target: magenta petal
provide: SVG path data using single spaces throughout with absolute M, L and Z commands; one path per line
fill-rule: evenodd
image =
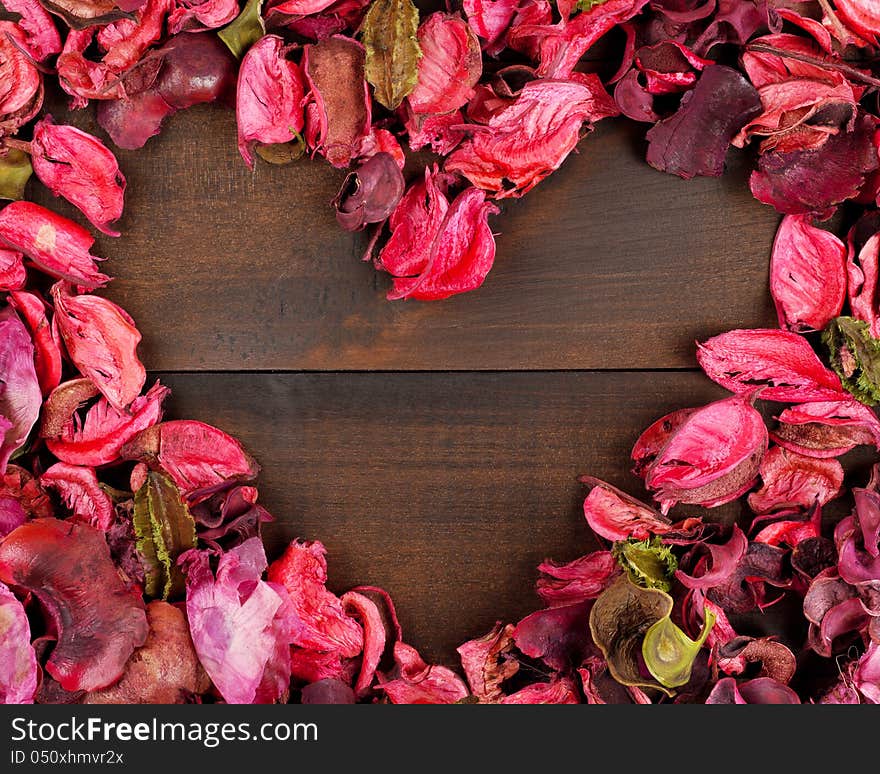
M 27 615 L 22 605 L 5 584 L 0 583 L 0 704 L 31 704 L 37 687 L 38 673 L 37 658 L 31 643 L 31 634 Z
M 34 348 L 27 329 L 10 307 L 0 311 L 0 476 L 4 473 L 11 455 L 25 443 L 39 415 L 42 399 L 34 361 Z

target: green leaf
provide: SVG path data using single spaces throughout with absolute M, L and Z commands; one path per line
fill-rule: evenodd
M 415 87 L 418 79 L 418 63 L 422 54 L 417 38 L 419 19 L 418 10 L 411 0 L 374 0 L 371 5 L 362 25 L 362 38 L 366 53 L 365 64 L 365 77 L 373 85 L 375 100 L 390 110 L 396 109 Z
M 843 385 L 858 400 L 868 405 L 873 405 L 880 402 L 880 340 L 872 337 L 867 323 L 848 316 L 841 316 L 831 322 L 822 335 L 822 340 L 829 350 L 831 366 L 840 378 Z
M 642 644 L 642 654 L 645 664 L 652 675 L 662 685 L 667 688 L 675 688 L 685 685 L 690 679 L 693 663 L 715 622 L 716 616 L 709 608 L 704 608 L 704 622 L 702 630 L 696 641 L 690 639 L 671 619 L 668 615 L 654 623 L 646 632 Z
M 597 6 L 604 4 L 608 0 L 580 0 L 577 4 L 577 8 L 582 11 L 588 11 Z
M 643 587 L 657 589 L 667 592 L 671 589 L 671 582 L 678 565 L 677 560 L 670 547 L 663 544 L 656 536 L 648 540 L 630 540 L 616 542 L 612 548 L 612 554 L 634 583 Z
M 175 564 L 181 553 L 196 546 L 196 530 L 195 523 L 176 485 L 162 473 L 150 471 L 144 484 L 134 495 L 133 526 L 145 573 L 145 592 L 148 596 L 165 598 L 182 596 L 184 589 L 184 577 Z
M 611 676 L 618 682 L 625 685 L 658 689 L 670 694 L 667 687 L 658 681 L 644 675 L 641 660 L 642 643 L 646 632 L 657 622 L 669 617 L 673 607 L 673 601 L 669 594 L 657 589 L 646 589 L 631 582 L 627 575 L 622 575 L 597 598 L 590 612 L 590 627 L 593 640 L 605 657 Z
M 227 26 L 218 32 L 218 36 L 236 57 L 240 59 L 247 50 L 262 37 L 265 35 L 265 23 L 261 13 L 263 0 L 248 0 L 240 14 Z
M 8 149 L 5 156 L 0 155 L 0 199 L 15 200 L 20 200 L 24 198 L 25 187 L 33 171 L 30 161 L 30 157 L 24 152 L 16 149 Z

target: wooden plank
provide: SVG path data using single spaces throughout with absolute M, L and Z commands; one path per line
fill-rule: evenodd
M 598 547 L 581 514 L 585 491 L 576 478 L 587 472 L 638 494 L 641 484 L 627 472 L 631 445 L 640 432 L 663 413 L 688 405 L 700 405 L 722 394 L 718 388 L 696 373 L 517 373 L 415 374 L 174 374 L 161 376 L 174 390 L 169 414 L 211 422 L 238 436 L 264 467 L 259 482 L 262 500 L 278 520 L 264 529 L 269 554 L 276 557 L 292 538 L 321 539 L 329 549 L 330 586 L 339 593 L 359 583 L 384 586 L 395 598 L 407 639 L 431 658 L 452 663 L 458 643 L 488 631 L 498 617 L 513 622 L 540 605 L 533 589 L 537 564 L 548 557 L 565 562 Z M 710 518 L 734 518 L 739 509 L 729 507 L 710 513 Z
M 777 216 L 749 196 L 744 159 L 736 157 L 726 178 L 685 181 L 653 171 L 644 161 L 643 129 L 627 121 L 604 122 L 559 171 L 521 201 L 503 203 L 504 214 L 492 222 L 499 234 L 497 264 L 482 290 L 440 303 L 386 302 L 387 278 L 360 260 L 366 238 L 340 231 L 328 204 L 344 175 L 319 161 L 306 161 L 281 169 L 262 164 L 251 174 L 237 155 L 233 113 L 216 106 L 194 108 L 172 118 L 163 133 L 140 151 L 118 153 L 129 184 L 121 239 L 99 238 L 99 252 L 111 257 L 106 269 L 117 278 L 108 293 L 131 312 L 144 332 L 144 356 L 149 368 L 161 370 L 217 369 L 342 370 L 588 369 L 693 367 L 693 340 L 735 327 L 773 324 L 766 279 L 768 256 Z M 70 208 L 33 186 L 37 198 L 70 214 Z M 86 112 L 73 120 L 100 133 Z

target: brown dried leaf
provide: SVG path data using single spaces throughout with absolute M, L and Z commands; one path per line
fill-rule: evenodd
M 368 81 L 373 85 L 375 99 L 389 110 L 395 110 L 415 88 L 418 78 L 418 63 L 422 54 L 417 38 L 419 18 L 418 10 L 411 0 L 377 0 L 371 4 L 362 27 L 362 37 L 366 52 L 365 74 Z

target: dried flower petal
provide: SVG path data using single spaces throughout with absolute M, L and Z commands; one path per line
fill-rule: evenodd
M 399 641 L 394 647 L 394 656 L 396 668 L 392 674 L 380 679 L 380 686 L 392 704 L 453 704 L 467 697 L 468 691 L 462 680 L 453 672 L 445 667 L 427 665 L 415 649 Z
M 355 591 L 350 591 L 342 596 L 341 600 L 346 613 L 360 621 L 363 631 L 363 649 L 360 670 L 354 687 L 357 696 L 362 697 L 368 695 L 371 690 L 377 669 L 384 653 L 386 645 L 387 635 L 382 616 L 376 603 L 368 597 Z
M 254 166 L 251 151 L 255 143 L 278 144 L 290 142 L 302 131 L 304 125 L 303 114 L 304 91 L 302 77 L 298 66 L 286 58 L 287 48 L 283 40 L 275 35 L 268 35 L 260 39 L 244 56 L 239 74 L 236 107 L 239 149 L 248 166 Z
M 307 106 L 306 139 L 308 146 L 323 154 L 334 167 L 345 167 L 351 162 L 362 139 L 369 134 L 371 115 L 368 90 L 364 72 L 365 56 L 363 47 L 355 41 L 341 36 L 334 36 L 317 44 L 305 47 L 302 65 L 310 91 L 311 100 Z
M 652 508 L 606 483 L 590 477 L 582 477 L 581 481 L 591 486 L 591 490 L 584 502 L 584 515 L 593 532 L 611 541 L 625 540 L 631 538 L 642 540 L 649 538 L 652 534 L 661 535 L 670 530 L 672 525 L 666 518 Z
M 616 114 L 618 110 L 597 77 L 592 74 L 586 74 L 576 80 L 564 81 L 533 81 L 527 84 L 513 103 L 494 115 L 486 126 L 472 125 L 473 135 L 449 156 L 444 167 L 446 171 L 460 173 L 476 186 L 492 193 L 499 198 L 523 195 L 561 165 L 580 139 L 582 126 Z
M 823 330 L 833 318 L 840 314 L 846 294 L 846 249 L 841 241 L 831 233 L 813 226 L 808 217 L 788 215 L 782 219 L 774 242 L 770 267 L 770 288 L 776 307 L 780 326 L 793 331 Z
M 26 523 L 15 530 L 0 545 L 0 581 L 27 589 L 40 601 L 54 625 L 58 640 L 44 668 L 66 691 L 93 690 L 105 687 L 119 679 L 131 654 L 144 643 L 149 631 L 143 603 L 122 581 L 113 563 L 102 533 L 86 525 L 49 519 L 37 519 Z
M 2 5 L 7 11 L 21 16 L 17 24 L 26 33 L 27 49 L 36 59 L 41 62 L 62 50 L 61 38 L 51 16 L 44 9 L 38 0 L 3 0 Z
M 488 216 L 498 212 L 498 208 L 486 200 L 485 192 L 472 187 L 461 192 L 451 204 L 435 237 L 426 263 L 416 277 L 395 277 L 393 290 L 387 295 L 389 299 L 411 298 L 421 300 L 439 300 L 455 294 L 471 291 L 481 286 L 492 267 L 495 255 L 495 240 L 487 222 Z
M 727 389 L 738 393 L 751 392 L 761 385 L 760 397 L 765 400 L 787 402 L 836 401 L 847 397 L 834 373 L 823 366 L 805 338 L 789 331 L 766 329 L 734 330 L 714 337 L 698 346 L 697 359 L 709 378 Z
M 703 72 L 695 88 L 686 93 L 677 112 L 654 126 L 647 134 L 649 144 L 647 156 L 648 163 L 657 169 L 688 179 L 697 175 L 720 176 L 723 172 L 726 153 L 733 138 L 742 127 L 762 109 L 757 90 L 738 72 L 724 65 L 712 65 Z
M 610 551 L 597 551 L 563 565 L 558 565 L 548 560 L 539 565 L 538 569 L 541 574 L 537 582 L 537 593 L 548 606 L 553 607 L 573 604 L 597 597 L 618 574 L 620 567 Z
M 24 201 L 15 201 L 0 210 L 0 242 L 22 253 L 42 271 L 50 276 L 72 282 L 83 288 L 91 290 L 107 283 L 110 278 L 98 271 L 95 262 L 101 260 L 89 253 L 94 240 L 87 230 L 75 223 L 36 204 Z
M 713 507 L 737 498 L 750 488 L 754 481 L 768 444 L 768 435 L 762 416 L 752 407 L 750 396 L 742 395 L 715 402 L 693 413 L 671 436 L 644 473 L 646 487 L 653 491 L 665 514 L 676 502 L 693 503 Z
M 500 700 L 500 704 L 580 704 L 580 699 L 578 693 L 572 681 L 567 678 L 561 678 L 548 682 L 542 682 L 534 683 Z
M 75 518 L 104 532 L 109 529 L 114 520 L 115 514 L 113 504 L 110 498 L 102 488 L 93 469 L 88 467 L 81 467 L 60 462 L 47 469 L 40 478 L 40 483 L 43 488 L 57 490 L 63 502 Z
M 43 396 L 47 395 L 60 383 L 62 367 L 59 335 L 55 327 L 50 325 L 47 315 L 47 306 L 41 297 L 25 291 L 14 291 L 9 294 L 9 303 L 20 315 L 29 329 L 34 346 L 34 360 L 37 374 Z
M 25 266 L 23 260 L 23 255 L 17 251 L 0 248 L 0 291 L 17 291 L 23 288 L 27 280 L 27 275 Z
M 259 466 L 234 438 L 214 427 L 200 422 L 188 420 L 174 420 L 152 426 L 124 445 L 119 455 L 124 459 L 145 462 L 153 466 L 157 465 L 168 474 L 185 495 L 189 504 L 194 505 L 233 483 L 253 480 L 259 472 Z
M 155 600 L 146 605 L 149 633 L 143 645 L 134 652 L 121 679 L 114 686 L 85 694 L 82 704 L 181 704 L 208 690 L 210 683 L 196 656 L 185 615 L 182 610 L 165 602 Z
M 181 566 L 186 576 L 186 609 L 193 643 L 200 662 L 227 703 L 244 704 L 253 702 L 274 652 L 280 644 L 286 650 L 283 633 L 276 623 L 276 617 L 282 610 L 285 599 L 270 585 L 260 579 L 267 565 L 260 539 L 254 538 L 220 555 L 215 576 L 211 569 L 209 552 L 189 551 L 181 557 Z
M 682 566 L 692 570 L 692 574 L 680 569 L 675 574 L 676 579 L 686 588 L 704 590 L 726 582 L 731 577 L 748 550 L 748 540 L 740 528 L 734 525 L 730 539 L 724 545 L 710 544 L 697 544 L 682 560 Z
M 468 23 L 477 35 L 485 41 L 484 48 L 489 55 L 496 55 L 503 47 L 503 38 L 513 19 L 519 5 L 519 0 L 463 0 L 463 9 L 467 17 Z
M 169 16 L 168 23 L 169 29 L 172 34 L 190 30 L 217 29 L 232 22 L 239 13 L 238 0 L 178 0 L 177 6 Z
M 122 216 L 125 181 L 114 155 L 96 138 L 74 127 L 54 124 L 50 116 L 45 116 L 34 128 L 32 159 L 36 176 L 57 196 L 62 196 L 82 211 L 98 229 L 112 236 L 118 236 L 120 232 L 110 229 L 109 224 Z
M 32 704 L 38 681 L 38 665 L 35 651 L 31 644 L 31 633 L 27 615 L 23 606 L 4 583 L 0 583 L 0 705 L 23 704 Z
M 880 450 L 880 421 L 871 409 L 854 399 L 811 403 L 785 409 L 779 417 L 780 425 L 771 433 L 771 437 L 777 444 L 797 453 L 817 458 L 838 457 L 860 444 L 874 445 Z
M 93 295 L 73 295 L 64 283 L 58 283 L 51 288 L 56 312 L 55 319 L 70 358 L 84 376 L 90 379 L 114 408 L 121 410 L 128 406 L 140 393 L 146 378 L 145 369 L 135 353 L 141 336 L 130 317 L 119 306 L 104 298 Z
M 796 508 L 808 508 L 817 503 L 822 506 L 839 495 L 843 482 L 843 468 L 837 460 L 830 459 L 824 460 L 804 456 L 775 445 L 767 453 L 761 463 L 760 473 L 764 486 L 747 498 L 750 507 L 757 515 Z
M 13 22 L 0 20 L 0 131 L 5 129 L 12 133 L 31 119 L 39 110 L 42 104 L 43 90 L 41 75 L 34 63 L 27 53 L 27 38 L 23 29 Z
M 592 601 L 584 601 L 579 603 L 540 610 L 525 617 L 516 625 L 513 635 L 516 646 L 524 655 L 541 660 L 555 671 L 562 671 L 582 662 L 592 650 L 588 626 Z
M 474 89 L 482 73 L 482 60 L 479 43 L 474 32 L 467 23 L 458 17 L 436 12 L 428 17 L 418 30 L 418 38 L 423 55 L 418 64 L 418 79 L 408 99 L 410 108 L 416 115 L 449 113 L 465 105 L 474 95 Z
M 466 642 L 457 648 L 462 663 L 462 667 L 473 695 L 482 701 L 491 703 L 501 700 L 504 696 L 502 684 L 518 672 L 520 663 L 514 658 L 509 656 L 514 646 L 513 633 L 515 628 L 510 625 L 503 626 L 498 621 L 494 628 L 484 636 Z
M 286 590 L 293 607 L 294 629 L 292 643 L 298 647 L 317 651 L 337 653 L 344 658 L 353 658 L 360 654 L 364 644 L 362 631 L 359 625 L 345 613 L 343 603 L 334 595 L 326 589 L 327 569 L 324 546 L 317 541 L 311 543 L 292 541 L 282 557 L 269 566 L 268 579 Z
M 39 415 L 41 404 L 41 394 L 34 362 L 34 348 L 27 330 L 11 308 L 0 310 L 0 475 L 4 474 L 11 455 L 25 443 Z

